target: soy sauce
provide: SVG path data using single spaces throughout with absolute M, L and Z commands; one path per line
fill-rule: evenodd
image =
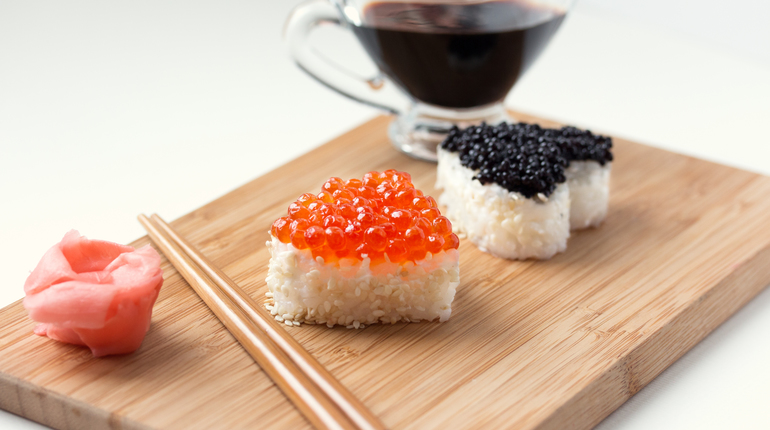
M 363 10 L 363 25 L 353 26 L 353 30 L 369 54 L 384 72 L 417 100 L 434 105 L 453 108 L 467 108 L 484 106 L 503 100 L 512 87 L 538 56 L 563 21 L 564 11 L 530 5 L 524 1 L 510 0 L 468 4 L 399 3 L 382 2 L 369 5 Z

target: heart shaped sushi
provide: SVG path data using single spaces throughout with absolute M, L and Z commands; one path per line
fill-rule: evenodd
M 29 314 L 30 318 L 40 323 L 35 329 L 36 334 L 63 342 L 88 346 L 96 357 L 108 355 L 132 353 L 139 348 L 149 328 L 152 308 L 163 282 L 160 255 L 149 245 L 136 250 L 132 247 L 106 241 L 89 240 L 72 229 L 61 241 L 49 249 L 25 282 L 25 297 L 23 303 Z
M 271 229 L 271 240 L 266 243 L 271 253 L 267 279 L 269 303 L 268 308 L 277 319 L 289 325 L 298 325 L 302 322 L 345 326 L 352 329 L 375 323 L 415 322 L 425 320 L 447 321 L 451 313 L 451 306 L 459 280 L 459 238 L 453 233 L 450 221 L 440 213 L 435 200 L 415 188 L 408 173 L 389 170 L 383 172 L 369 172 L 360 179 L 343 180 L 335 177 L 329 179 L 318 194 L 306 193 L 289 206 L 287 215 L 275 221 Z
M 572 127 L 549 129 L 533 124 L 517 123 L 511 124 L 503 123 L 493 126 L 484 124 L 463 129 L 453 128 L 437 150 L 438 163 L 436 187 L 444 190 L 439 198 L 456 227 L 483 251 L 502 258 L 515 259 L 547 259 L 566 249 L 570 231 L 599 225 L 607 214 L 612 143 L 611 139 Z

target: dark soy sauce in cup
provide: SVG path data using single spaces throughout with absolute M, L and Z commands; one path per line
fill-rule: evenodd
M 468 108 L 488 105 L 502 100 L 520 77 L 538 56 L 564 19 L 564 11 L 530 5 L 524 0 L 509 0 L 467 4 L 401 3 L 374 3 L 364 8 L 363 26 L 352 26 L 355 33 L 369 54 L 382 70 L 417 100 L 437 106 L 455 108 Z

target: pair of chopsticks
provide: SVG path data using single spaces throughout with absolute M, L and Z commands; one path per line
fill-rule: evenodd
M 284 394 L 317 429 L 354 429 L 377 430 L 386 428 L 377 417 L 343 386 L 316 360 L 265 310 L 260 306 L 228 277 L 157 215 L 153 214 L 150 218 L 142 214 L 137 217 L 150 237 L 211 310 Z

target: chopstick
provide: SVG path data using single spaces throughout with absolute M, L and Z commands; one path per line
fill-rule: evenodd
M 356 428 L 314 384 L 269 340 L 266 335 L 253 324 L 238 306 L 234 304 L 176 244 L 144 215 L 140 215 L 139 220 L 148 232 L 149 236 L 217 317 L 233 335 L 284 394 L 317 429 L 352 429 Z
M 264 308 L 260 306 L 233 281 L 179 234 L 157 214 L 153 214 L 151 219 L 167 233 L 175 242 L 204 272 L 211 279 L 226 293 L 276 345 L 298 367 L 338 406 L 347 417 L 361 429 L 370 430 L 381 430 L 386 428 L 378 418 L 336 379 L 285 330 Z
M 343 386 L 263 309 L 228 277 L 156 214 L 150 219 L 140 214 L 139 219 L 151 238 L 209 307 L 276 384 L 316 428 L 355 428 L 369 430 L 381 430 L 386 428 L 377 417 Z

